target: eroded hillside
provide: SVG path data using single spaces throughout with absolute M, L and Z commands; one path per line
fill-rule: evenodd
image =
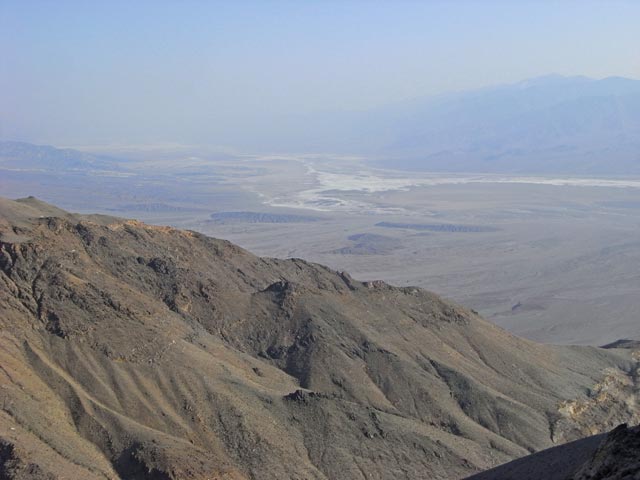
M 538 450 L 640 419 L 635 407 L 638 360 L 630 350 L 546 346 L 522 340 L 482 320 L 473 312 L 417 288 L 396 288 L 380 282 L 357 282 L 347 274 L 303 261 L 259 258 L 230 243 L 195 233 L 108 217 L 72 215 L 31 199 L 0 202 L 0 404 L 0 473 L 9 478 L 246 479 L 262 478 L 335 479 L 459 478 Z

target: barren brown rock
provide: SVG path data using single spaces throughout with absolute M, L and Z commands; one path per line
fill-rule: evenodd
M 109 217 L 72 215 L 31 198 L 17 201 L 0 200 L 0 475 L 6 478 L 249 479 L 376 479 L 459 478 L 557 444 L 608 430 L 623 422 L 637 422 L 637 359 L 632 350 L 547 346 L 520 339 L 489 323 L 471 311 L 415 287 L 396 288 L 381 282 L 363 283 L 322 266 L 295 259 L 260 258 L 232 244 L 196 233 Z

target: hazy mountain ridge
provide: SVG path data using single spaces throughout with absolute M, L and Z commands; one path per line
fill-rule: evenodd
M 357 282 L 345 274 L 303 261 L 259 258 L 229 243 L 192 232 L 108 217 L 72 215 L 33 199 L 0 202 L 0 356 L 3 406 L 0 423 L 4 469 L 17 478 L 28 470 L 54 478 L 355 478 L 458 478 L 537 450 L 640 419 L 631 405 L 635 399 L 638 362 L 632 351 L 546 346 L 522 340 L 480 319 L 475 313 L 414 287 L 396 288 L 380 282 Z
M 62 171 L 114 171 L 123 170 L 121 162 L 113 158 L 102 155 L 96 155 L 66 148 L 58 148 L 46 145 L 37 145 L 25 142 L 7 141 L 0 141 L 0 168 L 23 170 L 37 170 L 57 172 Z
M 232 135 L 229 141 L 241 150 L 259 152 L 286 152 L 345 153 L 361 156 L 377 166 L 409 170 L 458 172 L 608 175 L 640 174 L 640 80 L 612 76 L 599 80 L 578 76 L 549 75 L 510 84 L 412 99 L 362 111 L 331 111 L 282 116 L 272 119 L 265 125 L 254 125 L 252 135 Z M 118 162 L 107 157 L 16 142 L 0 142 L 0 165 L 14 168 L 119 170 Z
M 265 138 L 255 137 L 254 148 L 273 148 L 285 144 L 290 151 L 332 151 L 359 154 L 371 160 L 373 164 L 389 168 L 429 171 L 501 173 L 594 174 L 602 175 L 640 174 L 640 80 L 612 77 L 597 80 L 585 77 L 568 77 L 550 75 L 511 84 L 413 99 L 363 111 L 332 111 L 279 120 L 283 127 L 271 126 Z
M 640 81 L 613 77 L 595 81 L 582 77 L 565 77 L 553 76 L 446 97 L 432 101 L 418 102 L 406 112 L 397 114 L 398 120 L 389 127 L 395 132 L 393 141 L 383 148 L 383 154 L 389 155 L 393 160 L 381 160 L 383 164 L 423 170 L 438 170 L 529 173 L 542 172 L 607 174 L 640 173 L 640 159 L 637 154 L 640 125 Z

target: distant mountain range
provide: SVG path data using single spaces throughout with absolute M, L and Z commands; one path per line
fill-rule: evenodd
M 283 127 L 286 132 L 270 131 L 271 139 L 261 139 L 271 148 L 286 148 L 302 150 L 348 152 L 364 155 L 380 166 L 413 170 L 520 173 L 640 174 L 640 80 L 615 77 L 596 80 L 581 76 L 569 77 L 549 75 L 512 84 L 416 99 L 362 112 L 330 112 L 298 118 Z
M 640 175 L 640 80 L 616 77 L 597 80 L 581 76 L 569 77 L 550 75 L 512 84 L 410 100 L 365 111 L 332 111 L 274 119 L 265 125 L 250 125 L 226 139 L 242 149 L 288 153 L 296 152 L 343 153 L 362 155 L 375 166 L 408 170 L 450 172 L 576 174 L 585 175 Z M 18 142 L 0 142 L 0 168 L 115 170 L 119 165 L 114 159 L 103 156 Z
M 553 172 L 607 174 L 640 173 L 640 81 L 614 77 L 598 80 L 581 77 L 550 76 L 499 87 L 432 98 L 377 113 L 390 119 L 387 125 L 389 142 L 381 148 L 382 164 L 414 169 L 455 170 L 494 172 Z
M 123 169 L 117 160 L 107 156 L 91 154 L 71 149 L 62 149 L 44 145 L 35 145 L 30 143 L 10 141 L 0 141 L 0 168 L 19 170 L 60 171 L 117 171 Z

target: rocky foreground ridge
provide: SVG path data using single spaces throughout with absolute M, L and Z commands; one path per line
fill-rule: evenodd
M 622 422 L 638 423 L 637 384 L 639 360 L 633 350 L 547 346 L 520 339 L 481 319 L 477 314 L 418 288 L 396 288 L 381 282 L 359 282 L 343 273 L 297 259 L 284 260 L 259 258 L 228 242 L 195 233 L 109 217 L 73 215 L 31 198 L 0 203 L 0 478 L 58 479 L 69 478 L 100 479 L 456 479 L 561 443 L 610 430 Z

